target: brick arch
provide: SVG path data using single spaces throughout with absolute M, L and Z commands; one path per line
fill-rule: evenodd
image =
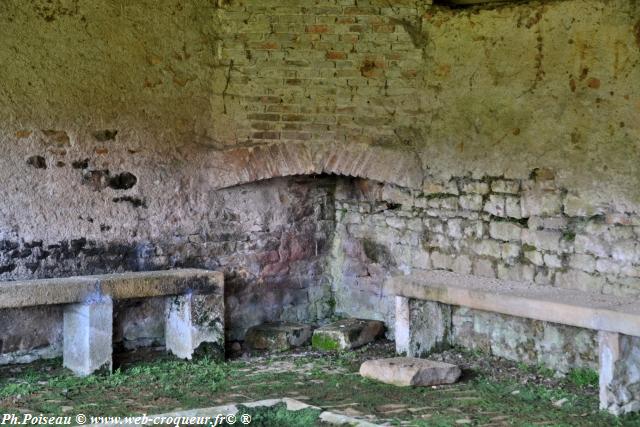
M 349 144 L 326 144 L 279 142 L 281 143 L 237 147 L 218 152 L 207 163 L 205 170 L 214 188 L 222 188 L 277 177 L 326 173 L 365 178 L 409 188 L 421 188 L 423 180 L 421 161 L 414 152 L 403 149 L 355 143 Z

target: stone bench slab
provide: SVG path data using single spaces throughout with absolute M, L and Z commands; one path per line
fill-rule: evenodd
M 167 350 L 180 358 L 189 359 L 199 353 L 223 357 L 224 353 L 224 276 L 221 272 L 193 269 L 178 269 L 164 271 L 138 272 L 53 279 L 8 282 L 0 283 L 0 308 L 10 308 L 57 304 L 64 305 L 63 316 L 63 365 L 77 374 L 84 376 L 103 369 L 110 371 L 112 367 L 112 346 L 113 300 L 166 296 L 165 315 L 165 340 Z
M 178 269 L 164 271 L 134 272 L 89 276 L 5 282 L 0 282 L 0 308 L 12 308 L 45 305 L 81 303 L 102 297 L 109 297 L 115 300 L 175 295 L 187 293 L 218 293 L 222 294 L 224 278 L 221 272 L 193 269 Z
M 630 301 L 629 297 L 619 297 L 533 284 L 478 277 L 444 271 L 429 271 L 394 277 L 388 280 L 384 286 L 387 293 L 408 298 L 432 301 L 537 320 L 545 321 L 601 331 L 615 332 L 640 337 L 640 304 L 636 301 Z
M 451 327 L 451 306 L 463 306 L 469 308 L 584 328 L 598 330 L 600 408 L 616 415 L 640 410 L 640 401 L 635 393 L 640 383 L 634 370 L 637 364 L 634 354 L 638 353 L 638 338 L 640 334 L 640 305 L 637 298 L 620 297 L 532 284 L 499 280 L 466 275 L 443 271 L 430 271 L 392 278 L 385 285 L 385 291 L 396 296 L 396 352 L 411 355 L 427 354 L 437 348 L 438 344 L 447 341 L 448 332 Z

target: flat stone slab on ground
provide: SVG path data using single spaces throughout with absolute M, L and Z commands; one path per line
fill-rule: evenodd
M 343 319 L 315 330 L 312 339 L 312 344 L 314 348 L 321 350 L 346 350 L 356 348 L 371 342 L 384 332 L 384 322 L 374 320 L 354 319 Z
M 459 378 L 461 374 L 461 370 L 458 366 L 451 364 L 423 359 L 406 357 L 390 358 L 365 361 L 360 368 L 360 375 L 386 383 L 401 386 L 429 386 L 455 383 Z
M 312 334 L 312 329 L 310 325 L 284 322 L 277 322 L 273 323 L 267 323 L 250 327 L 245 336 L 245 342 L 250 348 L 258 350 L 275 350 L 282 351 L 307 344 Z

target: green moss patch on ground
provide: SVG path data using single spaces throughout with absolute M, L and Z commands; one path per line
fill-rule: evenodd
M 626 416 L 618 419 L 598 411 L 597 388 L 593 386 L 592 373 L 581 373 L 575 378 L 560 379 L 548 376 L 544 370 L 523 369 L 516 364 L 493 357 L 456 350 L 434 355 L 433 359 L 458 363 L 463 369 L 463 377 L 459 383 L 449 386 L 418 388 L 400 388 L 362 378 L 356 372 L 364 359 L 393 356 L 393 344 L 379 343 L 354 351 L 335 353 L 320 353 L 309 350 L 250 357 L 218 363 L 205 358 L 195 362 L 176 361 L 160 352 L 140 352 L 129 354 L 113 375 L 78 378 L 62 368 L 59 360 L 38 362 L 31 365 L 0 367 L 0 408 L 7 413 L 30 413 L 53 415 L 84 413 L 94 415 L 158 414 L 173 411 L 274 398 L 289 397 L 334 412 L 392 425 L 435 426 L 448 426 L 466 422 L 477 426 L 494 425 L 532 426 L 541 424 L 559 426 L 640 426 L 640 416 Z M 264 414 L 266 421 L 285 416 L 277 425 L 299 425 L 295 419 L 305 414 L 286 414 L 276 408 Z
M 319 350 L 328 351 L 338 350 L 340 344 L 335 340 L 323 334 L 314 334 L 312 337 L 312 347 Z

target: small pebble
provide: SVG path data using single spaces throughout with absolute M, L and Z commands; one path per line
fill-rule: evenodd
M 558 407 L 562 407 L 568 400 L 567 398 L 563 398 L 554 402 L 553 401 L 553 406 Z

